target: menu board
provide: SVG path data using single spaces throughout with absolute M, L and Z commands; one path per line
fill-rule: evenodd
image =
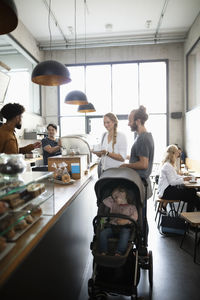
M 8 87 L 10 79 L 10 76 L 7 74 L 0 71 L 0 103 L 3 103 L 5 98 L 5 97 Z

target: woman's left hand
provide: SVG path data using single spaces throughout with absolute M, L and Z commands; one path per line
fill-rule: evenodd
M 123 168 L 129 167 L 129 165 L 127 164 L 122 164 L 118 167 Z
M 106 155 L 107 151 L 105 150 L 101 150 L 101 155 L 103 155 L 101 156 Z

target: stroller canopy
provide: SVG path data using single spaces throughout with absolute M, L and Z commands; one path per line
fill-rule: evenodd
M 135 197 L 137 198 L 136 201 L 142 205 L 143 205 L 145 198 L 145 192 L 144 185 L 140 177 L 136 171 L 132 169 L 128 168 L 111 168 L 104 171 L 99 179 L 96 183 L 95 186 L 95 191 L 97 199 L 97 205 L 99 206 L 100 203 L 102 203 L 103 199 L 111 194 L 112 190 L 120 185 L 121 185 L 125 186 L 128 190 L 133 192 Z

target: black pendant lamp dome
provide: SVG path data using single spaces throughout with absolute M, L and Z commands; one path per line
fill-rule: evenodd
M 68 83 L 71 81 L 70 74 L 68 70 L 64 65 L 59 62 L 52 60 L 48 60 L 40 63 L 35 67 L 32 73 L 32 81 L 37 84 L 47 86 L 56 86 Z
M 65 101 L 63 101 L 67 104 L 74 104 L 79 105 L 84 104 L 88 104 L 87 96 L 82 91 L 76 90 L 72 90 L 74 91 L 69 92 L 65 98 Z
M 48 24 L 50 37 L 50 48 L 51 60 L 44 61 L 38 64 L 33 70 L 31 78 L 33 82 L 40 85 L 49 86 L 57 86 L 68 83 L 71 81 L 70 76 L 70 74 L 67 68 L 62 63 L 52 60 L 52 52 L 51 48 L 52 38 L 50 24 L 51 4 L 51 0 L 49 0 L 49 1 Z
M 18 20 L 17 11 L 15 4 L 13 0 L 0 0 L 0 35 L 5 34 L 7 34 L 11 32 L 16 28 L 18 24 Z
M 97 110 L 93 107 L 95 106 L 91 103 L 90 103 L 83 105 L 79 105 L 78 110 L 78 112 L 83 113 L 94 112 Z

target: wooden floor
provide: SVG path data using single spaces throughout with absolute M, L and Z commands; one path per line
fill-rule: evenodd
M 90 242 L 92 241 L 93 233 L 92 221 L 96 214 L 97 209 L 96 204 L 96 197 L 94 189 L 96 178 L 93 178 L 66 210 L 55 225 L 49 231 L 45 236 L 16 271 L 0 292 L 0 300 L 8 300 L 18 298 L 22 300 L 28 299 L 31 300 L 41 300 L 50 298 L 62 300 L 88 300 L 88 293 L 87 289 L 88 281 L 92 274 L 92 266 L 93 258 L 90 249 Z M 148 250 L 152 250 L 153 254 L 153 276 L 154 276 L 152 293 L 149 293 L 148 271 L 142 269 L 138 289 L 138 296 L 144 300 L 150 299 L 151 300 L 200 300 L 200 265 L 194 264 L 192 256 L 180 248 L 181 236 L 167 237 L 163 236 L 159 233 L 154 220 L 155 216 L 155 212 L 153 200 L 149 199 L 147 209 L 149 228 L 149 243 Z M 192 253 L 193 247 L 192 234 L 185 244 Z M 125 297 L 120 296 L 108 296 L 108 300 L 126 300 L 131 297 Z M 198 249 L 198 257 L 200 261 L 200 249 Z
M 148 250 L 152 250 L 153 254 L 153 277 L 154 275 L 152 293 L 149 293 L 148 271 L 144 270 L 141 270 L 141 275 L 138 287 L 138 296 L 145 300 L 149 299 L 156 300 L 179 300 L 177 299 L 186 300 L 191 299 L 196 300 L 200 300 L 200 265 L 194 264 L 192 256 L 182 249 L 180 247 L 181 236 L 173 236 L 169 237 L 163 236 L 159 233 L 154 220 L 155 216 L 154 204 L 151 198 L 148 201 L 148 211 L 147 209 L 149 228 L 149 243 Z M 87 282 L 92 273 L 91 267 L 93 259 L 91 255 L 91 261 L 88 265 L 87 272 L 81 290 L 79 300 L 84 300 L 88 299 L 87 288 Z M 193 252 L 193 234 L 192 232 L 184 244 L 188 251 Z M 121 300 L 130 299 L 130 297 L 118 296 L 108 296 L 109 299 Z M 198 257 L 200 262 L 200 249 L 198 249 Z M 93 193 L 92 189 L 90 193 Z

